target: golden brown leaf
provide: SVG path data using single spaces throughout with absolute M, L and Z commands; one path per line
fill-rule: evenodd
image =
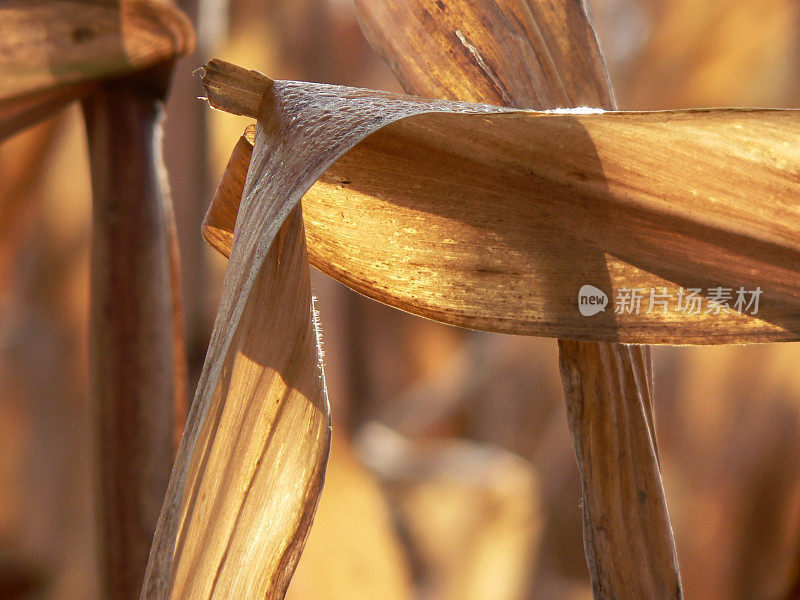
M 594 34 L 578 2 L 558 0 L 542 2 L 525 2 L 518 0 L 441 0 L 434 2 L 399 0 L 356 0 L 361 27 L 372 46 L 392 68 L 407 93 L 429 97 L 523 108 L 548 108 L 578 106 L 606 106 L 613 102 L 605 68 Z
M 438 2 L 437 6 L 450 17 L 427 20 L 421 28 L 420 39 L 446 37 L 445 54 L 426 69 L 414 69 L 414 59 L 428 60 L 428 54 L 416 52 L 423 44 L 418 41 L 406 48 L 389 19 L 372 23 L 372 31 L 382 32 L 391 42 L 381 50 L 408 91 L 419 91 L 406 83 L 403 70 L 409 67 L 419 74 L 422 94 L 438 96 L 438 87 L 443 81 L 487 85 L 515 91 L 504 94 L 500 104 L 539 109 L 579 105 L 585 102 L 608 110 L 615 107 L 603 62 L 583 6 L 569 0 L 533 4 L 519 0 Z M 680 582 L 657 460 L 651 455 L 634 452 L 623 457 L 622 465 L 606 460 L 597 471 L 581 470 L 585 500 L 585 540 L 601 538 L 597 546 L 587 553 L 595 598 L 642 598 L 641 591 L 670 586 L 680 592 Z M 622 403 L 630 439 L 655 447 L 653 421 L 632 408 L 647 403 L 652 384 L 650 354 L 640 347 L 623 348 L 612 344 L 597 345 L 586 343 L 560 343 L 560 362 L 572 365 L 573 385 L 564 387 L 568 411 L 592 414 L 588 421 L 615 442 L 619 439 L 614 419 L 602 418 L 577 390 L 579 381 L 589 387 L 596 384 L 593 373 L 614 367 L 605 387 L 594 387 L 598 404 Z M 611 523 L 612 534 L 605 533 L 606 514 L 627 513 L 627 492 L 648 488 L 641 498 L 643 521 L 652 517 L 656 524 L 651 528 L 633 530 L 629 541 L 619 522 Z M 586 424 L 574 421 L 570 422 L 579 463 L 610 456 L 603 436 L 594 436 L 582 447 Z M 636 569 L 640 554 L 629 552 L 628 543 L 647 546 L 655 557 L 672 556 L 672 561 L 658 563 L 650 569 Z M 606 480 L 632 469 L 637 476 L 623 481 L 624 486 L 616 496 L 604 494 Z M 504 20 L 505 27 L 490 27 L 494 15 L 512 12 L 533 16 L 532 27 L 525 27 L 519 18 Z M 377 6 L 391 14 L 402 11 L 394 0 L 379 0 L 359 5 L 364 12 Z M 494 69 L 484 59 L 498 54 L 495 48 L 502 48 L 502 56 L 513 56 L 515 49 L 528 58 L 519 62 L 494 60 Z M 624 384 L 628 378 L 639 376 L 645 391 Z M 409 2 L 417 14 L 424 14 L 426 4 Z M 473 29 L 470 9 L 475 8 L 480 18 Z M 473 67 L 471 77 L 460 68 L 464 60 Z M 485 91 L 474 100 L 496 102 Z M 462 30 L 474 30 L 467 42 Z M 545 77 L 539 73 L 540 65 L 547 65 Z M 613 366 L 607 357 L 614 355 L 619 357 Z M 565 54 L 564 48 L 584 50 Z M 622 395 L 608 391 L 620 387 Z M 659 513 L 652 511 L 655 506 L 664 509 Z M 453 99 L 467 99 L 458 93 Z
M 559 339 L 562 376 L 564 384 L 569 418 L 584 489 L 584 544 L 596 599 L 639 598 L 666 599 L 681 598 L 681 587 L 671 528 L 662 486 L 654 428 L 649 350 L 617 344 L 589 344 Z
M 243 241 L 240 254 L 232 257 L 211 344 L 161 514 L 141 598 L 200 598 L 282 599 L 308 533 L 322 487 L 330 442 L 330 414 L 323 382 L 311 302 L 310 284 L 301 212 L 298 206 L 283 226 L 275 244 L 242 275 L 236 267 L 253 246 Z M 247 194 L 259 195 L 249 188 Z
M 273 82 L 251 72 L 252 82 L 238 85 L 237 91 L 269 89 L 268 105 L 284 128 L 311 126 L 330 118 L 329 100 L 337 97 L 337 116 L 349 114 L 354 123 L 370 119 L 349 150 L 345 144 L 304 155 L 321 174 L 313 185 L 292 190 L 303 197 L 311 263 L 361 293 L 407 311 L 451 324 L 500 332 L 631 343 L 709 344 L 798 339 L 800 284 L 800 202 L 800 155 L 792 142 L 800 132 L 800 112 L 789 110 L 697 110 L 644 113 L 557 114 L 395 97 L 379 92 L 295 82 Z M 205 238 L 226 254 L 237 209 L 237 183 L 247 170 L 247 150 L 240 146 L 207 216 Z M 735 309 L 706 312 L 710 288 L 762 290 L 757 315 Z M 585 283 L 599 288 L 609 297 L 606 310 L 588 318 L 578 312 L 578 292 Z M 230 105 L 232 96 L 220 81 L 225 65 L 212 62 L 208 74 L 211 105 Z M 699 314 L 676 311 L 679 293 L 700 288 L 704 304 Z M 615 299 L 626 290 L 641 291 L 640 312 L 614 313 Z M 649 311 L 650 293 L 664 293 L 672 294 L 666 311 L 657 303 Z M 301 151 L 282 144 L 275 132 L 270 143 L 288 158 Z M 257 101 L 239 101 L 237 111 L 254 117 Z
M 680 597 L 680 582 L 656 453 L 613 454 L 614 444 L 621 440 L 616 421 L 595 410 L 594 404 L 607 405 L 618 404 L 628 424 L 626 446 L 640 445 L 655 449 L 652 413 L 634 410 L 645 404 L 651 409 L 652 364 L 648 350 L 640 347 L 624 348 L 616 344 L 559 343 L 561 369 L 571 366 L 571 382 L 564 381 L 568 412 L 588 415 L 586 422 L 572 419 L 570 423 L 583 482 L 586 550 L 595 598 L 664 598 L 663 588 L 672 586 Z M 469 62 L 480 67 L 472 77 L 461 75 L 457 58 L 461 49 L 451 40 L 454 36 L 464 43 L 463 29 L 471 29 L 469 14 L 472 2 L 438 3 L 439 8 L 454 12 L 451 19 L 433 19 L 424 24 L 422 37 L 443 34 L 452 42 L 436 67 L 420 71 L 425 94 L 434 94 L 441 80 L 490 84 L 496 81 L 517 89 L 501 103 L 536 109 L 579 105 L 588 95 L 599 108 L 615 109 L 611 89 L 594 35 L 584 11 L 587 5 L 567 0 L 533 4 L 519 0 L 482 0 L 474 4 L 482 18 L 469 45 Z M 386 19 L 376 27 L 391 39 L 388 58 L 398 76 L 415 57 L 428 58 L 400 45 L 391 24 Z M 516 18 L 503 29 L 485 26 L 488 16 L 511 7 L 524 14 L 538 12 L 533 21 L 538 35 L 534 36 Z M 494 70 L 487 68 L 484 56 L 494 55 L 492 47 L 502 47 L 506 55 L 510 48 L 527 49 L 526 42 L 535 48 L 533 56 L 517 64 L 507 63 Z M 653 527 L 626 530 L 623 522 L 609 520 L 605 515 L 629 512 L 628 497 L 636 489 L 642 521 L 653 520 Z M 629 546 L 644 545 L 659 562 L 647 569 L 640 569 L 637 561 L 648 556 L 629 551 Z M 616 494 L 606 494 L 606 480 L 618 480 L 619 474 L 633 471 L 636 476 L 623 480 Z M 589 49 L 587 62 L 563 52 L 563 47 Z M 398 10 L 393 0 L 378 0 L 368 5 Z M 605 386 L 599 386 L 595 376 L 598 371 L 610 373 Z M 538 65 L 550 65 L 549 77 L 537 77 Z M 596 392 L 590 400 L 578 392 L 582 384 Z M 598 461 L 600 468 L 588 471 L 582 467 L 585 461 Z M 643 390 L 625 383 L 632 377 L 641 382 Z M 587 436 L 588 425 L 605 435 Z M 533 75 L 528 84 L 516 85 L 528 75 Z M 425 5 L 413 3 L 419 15 Z M 475 99 L 487 102 L 491 97 L 483 95 Z M 596 547 L 588 543 L 600 537 Z M 555 17 L 569 12 L 568 19 Z M 595 99 L 598 90 L 606 93 Z M 673 560 L 661 561 L 664 555 Z

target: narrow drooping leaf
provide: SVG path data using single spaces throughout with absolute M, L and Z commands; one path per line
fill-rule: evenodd
M 354 146 L 311 156 L 307 150 L 282 144 L 276 128 L 271 143 L 284 157 L 301 156 L 314 161 L 322 175 L 293 192 L 302 196 L 311 263 L 361 293 L 407 311 L 451 324 L 499 332 L 630 343 L 708 344 L 788 340 L 800 337 L 800 239 L 796 233 L 800 225 L 800 155 L 793 141 L 800 132 L 800 112 L 789 110 L 697 110 L 645 113 L 556 114 L 395 97 L 379 92 L 295 82 L 273 82 L 252 72 L 232 89 L 225 85 L 225 63 L 211 63 L 206 81 L 210 103 L 255 117 L 259 91 L 267 90 L 276 121 L 288 128 L 324 123 L 333 96 L 341 103 L 336 114 L 375 120 L 351 141 Z M 225 254 L 233 231 L 242 176 L 247 170 L 247 141 L 241 141 L 206 219 L 205 236 Z M 593 286 L 604 310 L 583 317 L 578 295 L 584 284 Z M 728 295 L 727 306 L 712 303 L 716 290 Z
M 377 483 L 353 455 L 348 441 L 340 440 L 338 444 L 334 442 L 327 471 L 325 492 L 322 497 L 314 525 L 297 572 L 293 579 L 288 598 L 373 598 L 377 595 L 394 600 L 408 600 L 412 595 L 409 567 L 405 563 L 401 545 L 392 526 L 391 514 Z M 252 153 L 252 145 L 248 142 L 239 146 L 247 152 L 246 168 Z M 354 574 L 348 586 L 341 585 L 342 573 Z M 352 526 L 353 515 L 358 515 L 359 526 L 354 533 Z M 241 577 L 247 577 L 249 565 L 241 564 Z M 246 171 L 239 173 L 241 187 L 247 175 Z M 277 309 L 264 315 L 280 315 Z M 287 443 L 296 443 L 294 438 Z
M 253 160 L 245 188 L 241 220 L 243 234 L 234 243 L 211 343 L 163 508 L 141 598 L 283 598 L 310 526 L 321 491 L 330 442 L 330 415 L 324 387 L 312 311 L 309 276 L 301 209 L 291 191 L 296 179 L 316 178 L 318 165 L 302 156 L 287 160 L 270 151 L 267 142 L 274 131 L 282 125 L 266 112 L 258 127 Z M 333 140 L 319 131 L 283 129 L 285 143 L 311 151 Z

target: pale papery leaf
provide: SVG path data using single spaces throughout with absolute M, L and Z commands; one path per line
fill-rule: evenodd
M 141 599 L 192 598 L 283 599 L 306 538 L 322 488 L 330 443 L 330 413 L 323 379 L 311 298 L 309 274 L 300 206 L 295 208 L 281 229 L 276 243 L 254 262 L 248 277 L 242 278 L 234 267 L 228 270 L 210 347 L 183 437 L 154 540 Z M 243 242 L 231 261 L 231 267 L 247 262 L 252 245 Z M 260 195 L 257 189 L 249 188 L 247 194 Z

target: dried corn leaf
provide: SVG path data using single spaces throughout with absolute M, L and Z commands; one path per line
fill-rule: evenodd
M 281 229 L 276 242 L 246 270 L 240 268 L 250 246 L 244 242 L 232 258 L 211 343 L 158 526 L 141 597 L 145 599 L 188 598 L 282 599 L 305 541 L 321 491 L 330 443 L 330 415 L 321 369 L 311 303 L 309 273 L 300 206 L 295 208 Z M 257 184 L 247 189 L 247 195 L 259 196 Z
M 66 103 L 84 94 L 86 89 L 78 84 L 137 71 L 162 63 L 191 50 L 194 42 L 193 28 L 183 13 L 169 3 L 158 0 L 128 0 L 101 2 L 86 0 L 5 0 L 0 6 L 0 139 L 27 124 L 50 114 Z
M 559 0 L 528 2 L 517 0 L 441 0 L 434 2 L 399 0 L 356 0 L 361 27 L 372 46 L 392 68 L 407 93 L 428 97 L 527 108 L 548 108 L 578 106 L 607 106 L 614 104 L 605 68 L 593 31 L 578 2 Z
M 696 110 L 646 113 L 556 114 L 394 96 L 380 92 L 297 82 L 273 82 L 263 76 L 212 60 L 204 78 L 210 102 L 216 107 L 255 117 L 267 110 L 271 124 L 265 146 L 285 160 L 306 162 L 308 170 L 262 208 L 261 229 L 246 232 L 271 240 L 283 214 L 302 195 L 311 263 L 361 293 L 409 312 L 460 326 L 509 333 L 631 343 L 710 344 L 800 339 L 800 156 L 794 142 L 800 130 L 800 112 L 791 110 Z M 240 182 L 247 171 L 248 144 L 241 140 L 206 219 L 204 236 L 227 255 L 238 207 Z M 579 310 L 579 292 L 585 284 L 598 288 L 608 302 L 604 310 L 586 318 Z M 286 144 L 285 135 L 298 129 L 334 141 L 311 146 Z M 713 299 L 716 287 L 731 294 L 727 307 L 716 311 Z M 748 304 L 760 287 L 758 311 L 736 303 L 739 288 Z M 686 301 L 690 290 L 699 290 L 700 309 Z
M 651 363 L 648 350 L 616 344 L 589 344 L 559 339 L 561 369 L 567 400 L 568 414 L 584 491 L 584 544 L 596 600 L 625 598 L 680 599 L 682 594 L 672 533 L 661 480 L 653 416 Z

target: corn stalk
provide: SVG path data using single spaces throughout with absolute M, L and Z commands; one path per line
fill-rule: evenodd
M 0 70 L 4 71 L 0 99 L 0 139 L 46 117 L 75 99 L 83 99 L 90 153 L 93 194 L 91 357 L 92 384 L 97 422 L 100 552 L 103 597 L 125 600 L 137 598 L 185 409 L 186 383 L 176 231 L 160 151 L 161 104 L 174 58 L 190 50 L 194 40 L 191 25 L 179 10 L 160 0 L 87 1 L 79 0 L 7 1 L 0 8 L 3 35 L 0 45 Z

